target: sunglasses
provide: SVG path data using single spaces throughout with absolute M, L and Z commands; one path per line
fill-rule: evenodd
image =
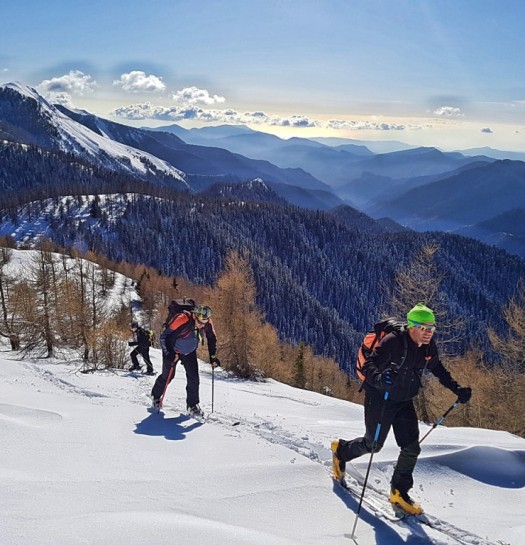
M 411 322 L 411 326 L 412 325 L 425 332 L 429 332 L 434 333 L 436 330 L 436 326 L 434 325 L 426 325 L 416 322 Z
M 209 320 L 208 318 L 205 318 L 201 316 L 195 316 L 196 320 L 200 323 L 202 324 L 206 324 Z

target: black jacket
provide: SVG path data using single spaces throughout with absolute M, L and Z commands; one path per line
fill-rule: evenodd
M 137 346 L 141 352 L 149 349 L 150 345 L 150 341 L 149 334 L 142 328 L 138 328 L 135 335 L 136 341 L 128 344 L 131 346 Z
M 365 388 L 382 389 L 378 385 L 379 374 L 393 364 L 393 383 L 389 390 L 389 399 L 397 401 L 402 401 L 414 398 L 422 385 L 421 377 L 425 369 L 430 370 L 439 380 L 443 386 L 456 393 L 459 386 L 452 378 L 450 374 L 440 361 L 437 347 L 433 338 L 428 345 L 419 346 L 412 341 L 408 332 L 402 333 L 391 333 L 385 336 L 363 365 L 363 373 L 366 377 Z M 406 358 L 400 367 L 405 349 L 405 338 L 407 350 Z

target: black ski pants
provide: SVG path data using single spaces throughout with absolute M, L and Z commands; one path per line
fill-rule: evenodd
M 132 362 L 132 369 L 140 369 L 138 358 L 138 354 L 140 354 L 144 360 L 146 364 L 147 368 L 147 372 L 153 372 L 153 367 L 149 355 L 149 347 L 141 348 L 137 346 L 131 351 L 130 355 Z
M 186 385 L 186 400 L 187 408 L 199 404 L 199 389 L 200 381 L 198 369 L 197 355 L 195 350 L 189 354 L 180 356 L 180 361 L 185 368 L 187 384 Z M 157 400 L 160 399 L 168 383 L 168 379 L 170 372 L 173 366 L 173 371 L 171 374 L 170 382 L 174 378 L 176 365 L 170 357 L 163 356 L 163 368 L 162 373 L 157 378 L 152 390 L 152 397 Z
M 396 489 L 405 494 L 413 485 L 413 471 L 421 450 L 419 444 L 419 426 L 413 400 L 400 401 L 384 400 L 384 391 L 367 389 L 365 393 L 364 411 L 366 432 L 364 436 L 348 441 L 340 440 L 337 454 L 340 459 L 348 461 L 367 453 L 371 453 L 378 423 L 384 408 L 378 440 L 374 452 L 380 451 L 392 427 L 396 441 L 401 450 L 395 468 L 391 481 L 392 489 Z

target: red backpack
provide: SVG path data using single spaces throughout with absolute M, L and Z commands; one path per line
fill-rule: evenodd
M 194 299 L 185 297 L 180 299 L 173 299 L 168 306 L 168 314 L 163 326 L 166 327 L 172 322 L 175 316 L 183 312 L 192 312 L 196 304 Z
M 374 330 L 367 333 L 364 338 L 358 353 L 356 365 L 356 372 L 361 381 L 365 382 L 365 377 L 362 371 L 364 365 L 366 361 L 383 337 L 392 332 L 403 333 L 406 331 L 406 323 L 394 318 L 389 318 L 375 324 Z M 399 367 L 401 367 L 406 359 L 408 348 L 408 344 L 405 336 L 404 343 L 404 353 Z

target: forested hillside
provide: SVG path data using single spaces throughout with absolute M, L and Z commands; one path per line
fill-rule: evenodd
M 437 245 L 436 266 L 444 276 L 441 287 L 446 308 L 451 316 L 463 318 L 466 323 L 466 334 L 461 338 L 460 348 L 464 349 L 471 344 L 486 347 L 486 327 L 490 325 L 500 332 L 504 326 L 500 310 L 516 292 L 519 279 L 525 274 L 525 263 L 520 259 L 467 238 L 439 233 L 392 233 L 376 234 L 353 228 L 327 213 L 310 211 L 284 204 L 220 200 L 174 193 L 168 199 L 143 195 L 116 195 L 102 199 L 79 197 L 65 202 L 51 199 L 14 209 L 2 216 L 1 234 L 15 234 L 18 239 L 30 241 L 50 227 L 46 234 L 63 247 L 75 245 L 107 255 L 110 260 L 146 264 L 169 276 L 182 275 L 200 284 L 211 284 L 215 281 L 229 249 L 236 249 L 246 255 L 253 269 L 257 288 L 257 301 L 269 322 L 275 326 L 283 339 L 295 342 L 306 341 L 319 353 L 332 356 L 347 370 L 353 365 L 358 344 L 363 334 L 383 312 L 397 272 L 408 265 L 424 245 Z M 87 207 L 90 213 L 80 216 L 77 209 Z
M 0 142 L 0 235 L 13 236 L 19 246 L 32 247 L 47 236 L 62 248 L 86 252 L 91 250 L 113 261 L 148 265 L 168 277 L 184 277 L 203 286 L 214 284 L 230 250 L 236 250 L 247 259 L 254 274 L 259 307 L 284 341 L 309 344 L 318 353 L 335 358 L 343 369 L 352 369 L 362 335 L 386 312 L 398 275 L 412 263 L 424 247 L 438 248 L 433 254 L 440 304 L 451 319 L 460 318 L 465 329 L 455 331 L 454 350 L 462 352 L 472 345 L 488 351 L 487 326 L 501 333 L 505 327 L 501 309 L 515 295 L 525 271 L 523 260 L 470 239 L 443 233 L 416 233 L 390 222 L 381 223 L 345 205 L 320 182 L 301 169 L 282 169 L 265 161 L 249 159 L 216 147 L 190 145 L 172 134 L 135 129 L 86 114 L 63 113 L 30 88 L 13 83 L 2 87 L 0 125 L 4 140 Z M 421 149 L 362 159 L 367 166 L 376 165 L 381 175 L 421 170 L 421 160 L 432 173 L 473 161 L 456 154 L 443 155 L 435 150 Z M 187 168 L 181 170 L 182 155 Z M 427 292 L 417 295 L 426 300 Z M 311 149 L 324 148 L 313 143 Z M 395 309 L 402 314 L 408 309 Z

